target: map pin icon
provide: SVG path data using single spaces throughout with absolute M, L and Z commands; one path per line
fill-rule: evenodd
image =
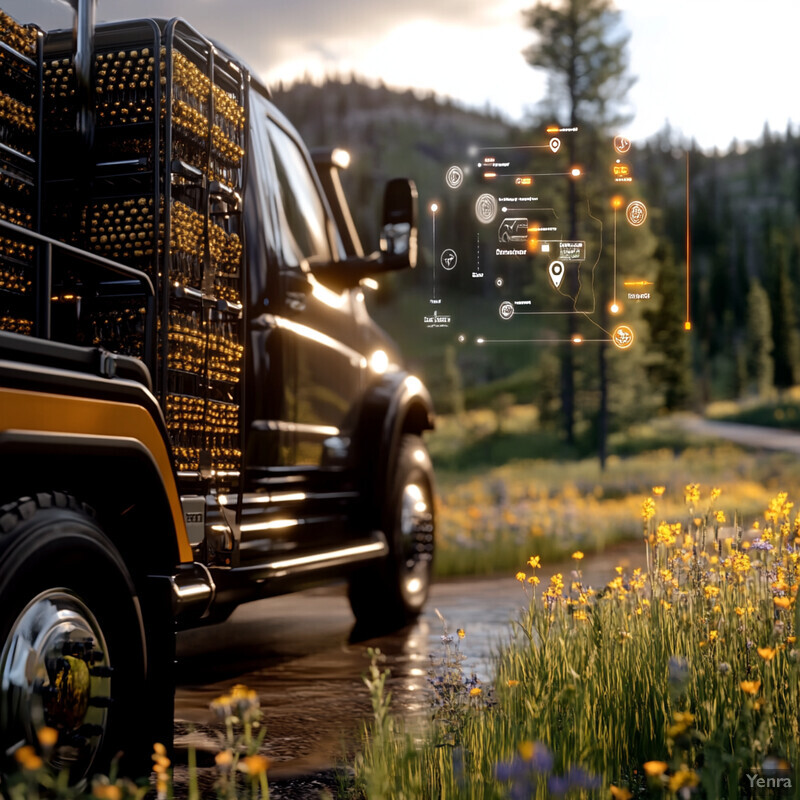
M 549 274 L 555 288 L 559 288 L 563 279 L 565 270 L 564 265 L 561 261 L 556 260 L 550 263 L 549 268 Z
M 554 137 L 550 139 L 549 144 L 550 148 L 554 154 L 560 149 L 561 143 L 560 138 Z

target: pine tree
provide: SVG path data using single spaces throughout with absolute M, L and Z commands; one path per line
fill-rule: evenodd
M 630 35 L 620 28 L 621 13 L 613 7 L 611 0 L 540 0 L 537 4 L 523 13 L 528 27 L 537 32 L 536 41 L 523 52 L 530 65 L 547 71 L 549 83 L 548 112 L 565 126 L 582 128 L 586 137 L 591 130 L 596 135 L 588 153 L 578 155 L 576 137 L 567 138 L 568 157 L 571 165 L 591 156 L 598 140 L 626 119 L 619 111 L 634 80 L 627 75 L 627 43 Z M 575 366 L 573 348 L 567 344 L 562 357 L 562 407 L 567 443 L 574 444 L 575 400 Z M 577 234 L 577 193 L 574 180 L 568 184 L 569 236 L 573 240 Z M 599 358 L 601 408 L 605 413 L 607 385 L 602 343 Z M 572 339 L 577 331 L 577 316 L 569 314 L 567 339 Z M 573 297 L 578 295 L 578 274 L 571 273 L 569 292 Z M 598 445 L 602 460 L 605 444 L 602 440 Z M 605 431 L 606 421 L 600 420 L 599 430 Z
M 581 128 L 583 141 L 589 141 L 584 152 L 578 152 L 577 136 L 567 137 L 567 154 L 570 164 L 585 163 L 597 157 L 598 144 L 602 138 L 613 136 L 612 129 L 625 121 L 626 117 L 622 110 L 626 94 L 634 80 L 628 75 L 627 48 L 629 34 L 621 28 L 621 13 L 614 8 L 611 0 L 540 0 L 537 4 L 523 13 L 528 27 L 536 31 L 537 40 L 523 52 L 529 64 L 548 73 L 549 89 L 546 112 L 565 126 Z M 563 351 L 561 391 L 565 435 L 569 444 L 574 444 L 576 368 L 573 346 L 568 344 Z M 597 422 L 599 456 L 602 464 L 605 458 L 605 432 L 608 427 L 608 384 L 605 349 L 608 343 L 602 342 L 598 354 L 598 371 L 600 383 L 599 416 Z M 575 239 L 578 232 L 578 199 L 575 181 L 568 183 L 569 237 Z M 577 314 L 568 314 L 567 339 L 571 341 L 577 332 Z M 570 276 L 569 294 L 574 297 L 578 295 L 578 276 L 574 271 Z
M 658 359 L 651 369 L 651 381 L 663 394 L 663 406 L 670 411 L 686 407 L 691 399 L 691 365 L 689 339 L 684 329 L 684 287 L 679 268 L 675 261 L 671 246 L 667 243 L 659 243 L 654 256 L 659 265 L 653 293 L 661 299 L 657 309 L 649 311 L 645 316 L 650 325 L 651 345 Z
M 747 298 L 747 324 L 746 328 L 747 372 L 749 382 L 757 394 L 761 396 L 768 394 L 772 387 L 774 375 L 772 328 L 772 318 L 768 294 L 758 280 L 752 280 Z

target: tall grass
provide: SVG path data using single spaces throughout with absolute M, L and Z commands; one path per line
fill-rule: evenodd
M 528 609 L 517 622 L 515 641 L 497 658 L 496 705 L 465 705 L 459 741 L 446 741 L 434 726 L 412 741 L 406 736 L 377 736 L 369 745 L 383 750 L 385 796 L 398 798 L 601 797 L 738 798 L 756 779 L 790 781 L 797 797 L 800 759 L 798 661 L 795 604 L 798 585 L 800 519 L 783 493 L 772 499 L 754 542 L 744 536 L 744 526 L 717 508 L 718 491 L 701 500 L 696 484 L 680 492 L 684 509 L 678 520 L 668 523 L 660 514 L 665 496 L 645 497 L 639 513 L 649 567 L 626 575 L 620 566 L 599 591 L 583 584 L 580 566 L 583 553 L 576 552 L 572 576 L 555 575 L 546 587 L 538 581 L 539 558 L 532 556 L 517 577 L 529 597 Z

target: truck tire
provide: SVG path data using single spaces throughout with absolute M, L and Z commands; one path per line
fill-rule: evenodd
M 372 632 L 397 629 L 414 620 L 423 608 L 431 583 L 434 548 L 435 519 L 433 470 L 429 456 L 420 436 L 405 434 L 397 451 L 392 483 L 387 503 L 381 514 L 390 552 L 380 564 L 372 564 L 359 570 L 351 576 L 349 584 L 349 600 L 359 628 Z
M 122 750 L 125 768 L 143 755 L 142 736 L 153 721 L 149 708 L 146 715 L 142 706 L 147 663 L 143 622 L 134 587 L 120 554 L 91 517 L 88 509 L 61 492 L 25 497 L 0 509 L 0 733 L 0 757 L 10 756 L 19 745 L 37 744 L 37 731 L 46 726 L 59 732 L 56 743 L 42 753 L 53 770 L 68 770 L 73 783 L 92 773 L 107 769 L 112 759 Z

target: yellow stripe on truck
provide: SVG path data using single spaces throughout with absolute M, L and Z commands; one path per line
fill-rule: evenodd
M 180 559 L 184 562 L 192 561 L 193 557 L 186 530 L 180 501 L 174 481 L 170 457 L 163 439 L 150 414 L 142 406 L 109 401 L 4 388 L 0 388 L 0 428 L 7 430 L 93 435 L 111 438 L 133 438 L 146 447 L 153 457 L 161 474 L 174 522 Z

